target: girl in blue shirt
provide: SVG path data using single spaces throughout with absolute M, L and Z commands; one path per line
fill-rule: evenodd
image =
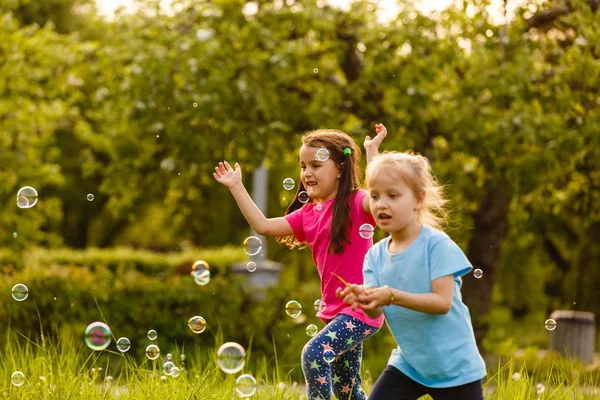
M 442 188 L 433 177 L 428 160 L 423 156 L 411 153 L 386 152 L 374 159 L 367 167 L 366 182 L 369 193 L 370 208 L 380 229 L 391 234 L 371 248 L 366 255 L 363 269 L 364 285 L 349 285 L 337 293 L 346 303 L 364 310 L 367 315 L 374 317 L 384 314 L 388 326 L 398 345 L 392 352 L 387 366 L 373 387 L 369 400 L 414 400 L 428 393 L 434 400 L 483 400 L 482 378 L 486 375 L 485 364 L 477 348 L 468 308 L 462 301 L 460 290 L 462 282 L 461 277 L 471 271 L 472 266 L 458 245 L 439 228 L 446 217 Z

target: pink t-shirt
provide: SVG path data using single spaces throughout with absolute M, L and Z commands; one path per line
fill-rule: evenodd
M 324 320 L 332 319 L 339 313 L 349 315 L 365 323 L 377 328 L 381 327 L 384 319 L 383 314 L 375 319 L 368 316 L 360 309 L 354 311 L 340 299 L 335 294 L 338 287 L 344 288 L 344 284 L 333 274 L 341 276 L 347 283 L 363 284 L 363 264 L 366 253 L 373 244 L 372 238 L 365 239 L 359 235 L 359 227 L 366 223 L 371 224 L 374 228 L 376 223 L 372 215 L 365 212 L 363 206 L 363 200 L 367 192 L 360 189 L 349 197 L 351 224 L 348 236 L 350 243 L 346 245 L 342 253 L 333 254 L 328 252 L 328 248 L 330 241 L 330 228 L 332 219 L 334 199 L 322 203 L 322 209 L 318 210 L 315 203 L 307 203 L 297 210 L 285 216 L 294 232 L 296 238 L 301 242 L 307 242 L 312 252 L 312 256 L 319 273 L 321 280 L 322 301 L 326 303 L 325 310 L 317 312 L 317 316 Z

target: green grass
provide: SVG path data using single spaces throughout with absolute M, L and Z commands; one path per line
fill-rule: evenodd
M 164 376 L 161 365 L 165 362 L 165 352 L 156 360 L 137 361 L 127 354 L 109 350 L 98 352 L 91 351 L 83 342 L 74 338 L 69 346 L 64 340 L 52 344 L 42 336 L 35 342 L 11 331 L 0 353 L 0 398 L 21 399 L 230 399 L 237 398 L 235 391 L 235 380 L 241 373 L 250 373 L 257 379 L 259 387 L 252 399 L 289 400 L 305 398 L 302 386 L 292 381 L 280 372 L 281 366 L 248 351 L 248 364 L 244 370 L 234 375 L 225 374 L 218 368 L 215 358 L 215 349 L 176 349 L 172 350 L 173 361 L 185 371 L 177 378 Z M 594 395 L 594 382 L 584 382 L 565 375 L 570 373 L 566 361 L 557 363 L 556 367 L 546 374 L 543 381 L 538 380 L 536 368 L 531 373 L 523 366 L 516 370 L 511 362 L 498 366 L 498 371 L 485 382 L 486 399 L 509 400 L 540 399 L 600 399 L 600 390 Z M 11 374 L 16 370 L 24 373 L 26 382 L 18 387 L 11 384 Z M 368 394 L 372 385 L 372 378 L 365 373 L 365 390 Z M 180 353 L 186 354 L 185 364 L 180 361 Z M 545 388 L 542 392 L 540 384 Z

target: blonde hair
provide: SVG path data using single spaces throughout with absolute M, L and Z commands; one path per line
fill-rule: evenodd
M 423 207 L 417 211 L 417 221 L 422 224 L 430 226 L 434 228 L 442 230 L 447 223 L 448 213 L 446 206 L 448 202 L 443 193 L 444 187 L 438 183 L 432 173 L 431 166 L 427 158 L 410 150 L 403 152 L 385 152 L 376 157 L 372 162 L 368 164 L 366 171 L 366 186 L 369 187 L 369 182 L 376 175 L 382 172 L 397 172 L 411 189 L 416 199 L 422 199 L 424 194 Z

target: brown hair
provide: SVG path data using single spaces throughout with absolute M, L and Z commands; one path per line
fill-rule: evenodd
M 332 221 L 330 232 L 330 238 L 329 253 L 339 253 L 343 251 L 346 244 L 350 243 L 346 231 L 351 228 L 349 197 L 359 189 L 362 179 L 360 164 L 361 154 L 360 149 L 351 136 L 341 131 L 332 129 L 319 129 L 302 135 L 302 144 L 309 147 L 326 148 L 329 152 L 329 157 L 341 169 L 338 190 L 334 201 Z M 286 210 L 285 215 L 289 214 L 303 206 L 297 195 L 305 189 L 301 180 L 293 200 Z M 298 246 L 303 247 L 292 234 L 291 236 L 280 237 L 276 239 L 279 243 L 283 243 L 292 248 Z M 351 150 L 351 154 L 344 154 L 345 147 Z
M 401 179 L 403 179 L 413 192 L 415 198 L 422 199 L 424 193 L 423 207 L 417 211 L 417 221 L 422 224 L 441 230 L 443 225 L 446 225 L 448 214 L 446 207 L 448 200 L 445 199 L 443 191 L 444 187 L 438 183 L 432 172 L 430 164 L 427 158 L 409 150 L 405 152 L 383 152 L 378 156 L 367 166 L 366 173 L 366 179 L 367 189 L 369 186 L 369 182 L 375 174 L 385 171 L 399 174 Z

